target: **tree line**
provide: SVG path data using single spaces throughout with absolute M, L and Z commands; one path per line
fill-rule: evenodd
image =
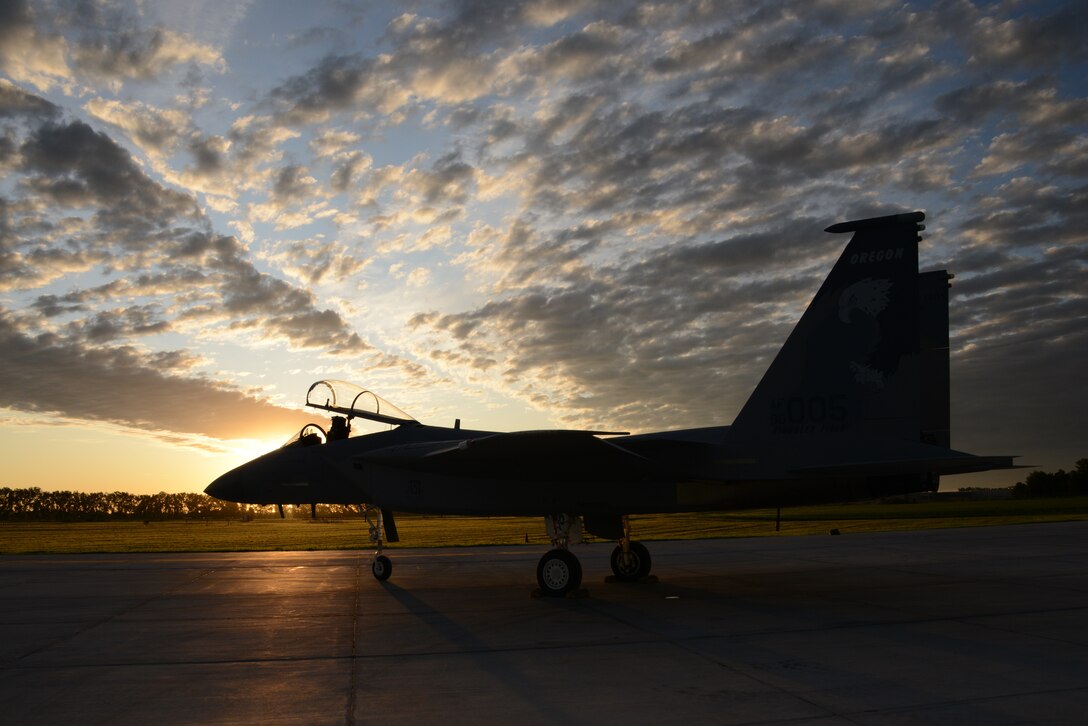
M 242 520 L 277 517 L 279 513 L 275 504 L 266 506 L 228 502 L 200 493 L 159 493 L 138 495 L 120 491 L 105 492 L 46 491 L 39 488 L 5 488 L 0 488 L 0 521 L 153 521 L 176 520 Z M 322 505 L 317 505 L 317 517 L 360 516 L 358 510 L 348 505 Z M 310 505 L 284 505 L 284 515 L 292 518 L 311 517 Z
M 1060 469 L 1055 472 L 1033 471 L 1026 476 L 1024 481 L 1016 483 L 1012 488 L 1013 498 L 1028 498 L 1078 496 L 1088 495 L 1088 458 L 1082 458 L 1076 462 L 1073 471 L 1067 471 Z
M 0 489 L 0 521 L 152 521 L 175 520 L 244 520 L 278 517 L 280 512 L 275 505 L 242 504 L 223 501 L 201 493 L 165 493 L 138 495 L 119 491 L 107 492 L 46 491 L 39 488 L 4 488 Z M 1088 458 L 1077 460 L 1074 470 L 1049 472 L 1038 470 L 1030 472 L 1025 479 L 1011 487 L 1014 498 L 1028 498 L 1074 496 L 1088 496 Z M 358 509 L 352 505 L 318 504 L 315 512 L 317 517 L 359 517 Z M 311 517 L 310 505 L 284 505 L 284 515 L 290 518 Z

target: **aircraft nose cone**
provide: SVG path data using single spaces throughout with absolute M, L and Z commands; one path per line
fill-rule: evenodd
M 208 495 L 224 501 L 241 502 L 245 501 L 245 488 L 244 481 L 247 477 L 240 471 L 241 467 L 223 474 L 207 486 L 204 491 Z

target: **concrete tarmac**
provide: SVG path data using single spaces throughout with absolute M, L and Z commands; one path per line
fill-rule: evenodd
M 0 724 L 45 724 L 663 723 L 718 724 L 1087 723 L 1088 708 L 1088 522 L 890 533 L 649 543 L 658 583 L 605 584 L 611 545 L 577 546 L 589 594 L 577 599 L 532 599 L 539 548 L 509 547 L 390 551 L 394 577 L 383 585 L 371 577 L 367 552 L 304 552 L 0 557 Z

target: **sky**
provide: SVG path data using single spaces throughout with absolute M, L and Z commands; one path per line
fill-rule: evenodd
M 838 221 L 921 208 L 928 213 L 920 267 L 952 271 L 952 446 L 977 454 L 1013 454 L 1051 471 L 1088 455 L 1088 12 L 1083 2 L 822 0 L 799 2 L 384 2 L 0 1 L 0 486 L 129 492 L 200 491 L 216 475 L 285 441 L 313 416 L 301 407 L 311 382 L 343 379 L 373 390 L 425 423 L 489 429 L 592 428 L 638 431 L 730 424 L 847 241 L 821 230 Z M 947 479 L 943 487 L 1012 484 L 1022 470 Z

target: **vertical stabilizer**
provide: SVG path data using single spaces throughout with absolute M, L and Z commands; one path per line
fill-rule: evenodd
M 950 281 L 953 276 L 944 270 L 920 273 L 918 280 L 919 290 L 920 391 L 920 433 L 922 442 L 951 449 L 950 434 L 949 315 L 948 310 Z
M 918 243 L 924 212 L 914 212 L 831 225 L 826 231 L 834 233 L 853 232 L 853 237 L 731 427 L 730 438 L 738 440 L 804 436 L 809 434 L 861 431 L 871 435 L 918 441 L 921 429 Z

